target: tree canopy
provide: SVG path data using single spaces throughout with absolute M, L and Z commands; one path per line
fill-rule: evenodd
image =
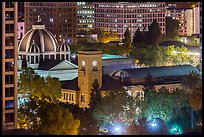
M 50 97 L 55 100 L 61 96 L 61 84 L 58 78 L 54 78 L 49 76 L 44 78 L 45 77 L 41 77 L 37 74 L 36 74 L 32 68 L 25 68 L 20 75 L 19 82 L 18 87 L 19 85 L 19 93 L 24 94 L 30 93 L 31 96 L 36 96 L 40 97 L 42 96 L 46 96 Z
M 166 17 L 166 40 L 178 40 L 179 30 L 179 26 L 180 22 L 177 20 L 173 19 L 170 17 Z
M 67 109 L 62 108 L 58 103 L 56 103 L 50 102 L 49 98 L 40 97 L 42 98 L 36 97 L 30 97 L 30 101 L 20 107 L 19 112 L 19 118 L 18 125 L 20 128 L 24 128 L 46 133 L 57 135 L 77 135 L 80 122 L 79 120 L 74 118 L 72 113 Z
M 124 42 L 122 43 L 126 43 L 125 44 L 129 49 L 131 46 L 131 34 L 129 28 L 127 28 L 124 34 L 124 37 L 122 41 Z

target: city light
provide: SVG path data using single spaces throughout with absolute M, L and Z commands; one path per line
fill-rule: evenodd
M 178 135 L 183 133 L 183 131 L 179 125 L 175 124 L 171 129 L 170 127 L 169 133 L 173 135 Z

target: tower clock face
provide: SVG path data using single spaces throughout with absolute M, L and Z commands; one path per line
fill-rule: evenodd
M 85 61 L 83 59 L 81 63 L 82 63 L 82 66 L 85 66 Z
M 97 61 L 95 60 L 92 62 L 93 66 L 96 66 L 97 65 Z

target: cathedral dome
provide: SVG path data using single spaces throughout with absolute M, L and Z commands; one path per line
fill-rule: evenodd
M 28 51 L 30 53 L 40 53 L 40 49 L 38 45 L 36 45 L 34 41 L 33 42 L 29 48 Z
M 70 48 L 68 43 L 64 43 L 62 44 L 58 47 L 58 51 L 61 52 L 63 51 L 70 52 Z
M 33 40 L 34 40 L 36 45 L 38 45 L 41 53 L 48 52 L 56 52 L 57 50 L 58 43 L 56 39 L 52 33 L 44 27 L 46 26 L 42 24 L 38 18 L 38 22 L 32 25 L 32 29 L 25 34 L 19 44 L 19 52 L 28 52 L 29 48 L 32 44 Z

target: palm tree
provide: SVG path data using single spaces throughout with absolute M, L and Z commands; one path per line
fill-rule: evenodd
M 187 95 L 189 104 L 191 107 L 191 127 L 193 130 L 194 126 L 193 121 L 194 116 L 193 115 L 193 111 L 198 111 L 202 109 L 202 77 L 198 74 L 195 72 L 190 72 L 190 74 L 182 81 L 182 85 L 185 90 L 187 91 Z

